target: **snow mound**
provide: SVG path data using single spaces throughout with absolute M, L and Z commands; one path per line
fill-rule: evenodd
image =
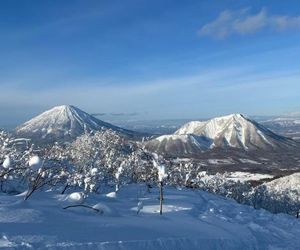
M 42 162 L 40 158 L 38 157 L 40 156 L 32 156 L 29 160 L 28 165 L 29 163 L 29 165 L 32 169 L 37 170 L 42 166 Z
M 105 196 L 109 198 L 116 198 L 117 197 L 117 193 L 115 192 L 111 192 L 105 195 Z
M 85 198 L 84 194 L 82 193 L 84 192 L 74 192 L 70 194 L 69 194 L 66 199 L 68 202 L 73 203 L 77 203 L 79 204 L 83 202 Z
M 96 204 L 93 206 L 91 206 L 95 209 L 98 209 L 101 213 L 106 214 L 112 214 L 112 210 L 109 208 L 110 207 L 102 203 L 98 203 Z
M 9 156 L 6 156 L 4 161 L 2 165 L 3 167 L 3 168 L 7 169 L 10 168 L 11 164 L 11 160 Z

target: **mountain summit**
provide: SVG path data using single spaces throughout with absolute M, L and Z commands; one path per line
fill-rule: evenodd
M 215 148 L 227 148 L 225 147 L 236 148 L 246 150 L 274 150 L 294 145 L 294 141 L 290 139 L 280 136 L 254 121 L 247 118 L 240 114 L 232 114 L 225 116 L 219 117 L 206 121 L 192 121 L 187 123 L 180 128 L 171 136 L 162 136 L 147 142 L 146 146 L 153 150 L 166 152 L 170 149 L 176 148 L 177 151 L 182 149 L 184 154 L 191 153 L 195 154 L 200 151 Z M 183 137 L 188 135 L 190 137 Z
M 288 139 L 278 135 L 261 125 L 254 121 L 247 118 L 241 114 L 233 114 L 225 116 L 219 117 L 203 122 L 192 121 L 184 125 L 174 133 L 178 135 L 185 134 L 193 134 L 199 136 L 203 136 L 209 138 L 213 141 L 212 147 L 223 147 L 227 146 L 237 148 L 250 149 L 265 149 L 276 148 L 285 144 L 289 142 Z
M 46 142 L 48 143 L 58 141 L 69 141 L 87 132 L 104 129 L 111 129 L 127 135 L 132 135 L 134 132 L 126 130 L 100 120 L 94 117 L 74 106 L 70 105 L 64 105 L 60 106 L 57 106 L 37 116 L 26 122 L 22 125 L 18 126 L 15 130 L 16 135 L 24 137 L 32 138 L 35 142 Z

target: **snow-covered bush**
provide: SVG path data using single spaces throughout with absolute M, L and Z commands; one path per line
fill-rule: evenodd
M 74 179 L 74 184 L 83 188 L 87 192 L 95 191 L 99 190 L 100 186 L 108 183 L 115 182 L 118 188 L 121 181 L 121 175 L 127 172 L 130 167 L 129 161 L 131 161 L 130 154 L 134 151 L 133 144 L 124 137 L 112 130 L 103 130 L 83 135 L 76 139 L 67 149 L 76 169 Z
M 1 191 L 10 192 L 17 192 L 21 190 L 26 185 L 26 181 L 25 177 L 27 173 L 28 169 L 27 163 L 29 156 L 32 151 L 32 147 L 29 145 L 28 140 L 24 139 L 15 139 L 9 134 L 4 131 L 0 131 L 0 187 Z
M 210 173 L 206 171 L 203 171 L 202 167 L 196 162 L 189 161 L 185 162 L 169 161 L 169 171 L 167 181 L 166 179 L 167 184 L 177 186 L 183 186 L 191 188 L 195 188 L 229 197 L 234 199 L 241 203 L 249 203 L 249 197 L 252 191 L 251 185 L 247 182 L 233 181 L 228 178 L 228 173 Z
M 26 139 L 22 138 L 14 138 L 4 131 L 0 131 L 0 174 L 1 190 L 7 192 L 21 192 L 25 189 L 29 189 L 25 198 L 27 199 L 37 190 L 47 185 L 53 187 L 62 181 L 59 174 L 68 165 L 58 153 L 58 151 L 50 148 L 37 148 Z
M 137 144 L 135 151 L 133 151 L 129 158 L 130 165 L 131 167 L 129 171 L 131 172 L 131 178 L 132 182 L 135 182 L 146 183 L 147 186 L 150 186 L 157 182 L 157 174 L 158 172 L 154 165 L 154 155 L 138 145 Z

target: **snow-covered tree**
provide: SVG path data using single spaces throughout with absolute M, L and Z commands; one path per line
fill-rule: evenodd
M 122 173 L 126 172 L 125 166 L 128 168 L 127 162 L 130 161 L 130 155 L 133 151 L 133 144 L 124 137 L 114 131 L 109 129 L 104 130 L 86 134 L 76 139 L 67 149 L 70 153 L 70 157 L 76 169 L 76 174 L 75 179 L 81 179 L 82 181 L 77 182 L 80 186 L 84 186 L 85 191 L 89 192 L 100 188 L 101 184 L 107 184 L 114 181 L 118 190 L 119 187 Z
M 167 176 L 165 167 L 161 161 L 160 163 L 160 159 L 158 155 L 154 153 L 153 154 L 153 166 L 157 169 L 158 181 L 159 185 L 160 199 L 160 215 L 162 215 L 163 205 L 163 190 L 164 180 Z
M 26 164 L 28 160 L 30 152 L 33 150 L 31 146 L 26 139 L 18 139 L 14 138 L 9 134 L 1 130 L 0 133 L 0 175 L 1 191 L 11 192 L 15 192 L 19 189 L 26 184 L 25 178 L 27 171 L 28 167 Z

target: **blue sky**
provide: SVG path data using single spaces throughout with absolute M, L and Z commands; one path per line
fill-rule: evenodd
M 72 104 L 90 113 L 118 113 L 121 118 L 147 119 L 190 118 L 209 117 L 238 112 L 250 115 L 269 115 L 300 111 L 300 4 L 298 0 L 292 1 L 234 1 L 225 0 L 187 1 L 161 0 L 71 1 L 51 0 L 37 1 L 8 0 L 0 2 L 0 29 L 1 33 L 0 46 L 0 111 L 1 123 L 17 124 L 50 107 L 63 104 Z

